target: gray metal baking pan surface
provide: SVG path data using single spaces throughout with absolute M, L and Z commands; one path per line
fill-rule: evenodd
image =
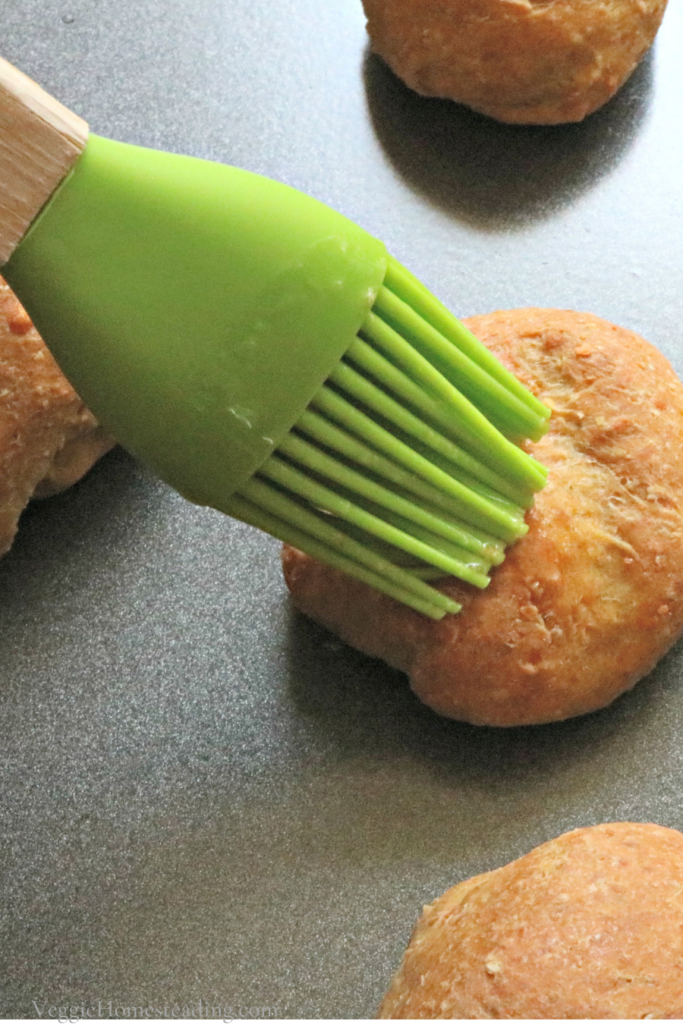
M 401 675 L 353 651 L 291 609 L 282 580 L 277 542 L 217 514 L 188 505 L 118 449 L 71 492 L 28 508 L 12 552 L 0 564 L 0 1015 L 33 1018 L 50 1006 L 167 1007 L 267 1008 L 281 1016 L 365 1017 L 374 1013 L 423 903 L 469 875 L 493 868 L 572 827 L 621 818 L 683 828 L 683 650 L 679 645 L 631 692 L 603 712 L 558 725 L 500 731 L 445 721 L 418 703 Z M 1 52 L 87 120 L 94 131 L 122 140 L 229 162 L 278 178 L 327 202 L 374 233 L 460 316 L 534 304 L 589 311 L 642 333 L 683 372 L 681 130 L 683 10 L 673 2 L 652 52 L 613 101 L 582 124 L 546 129 L 502 126 L 457 106 L 412 95 L 368 50 L 359 0 L 4 0 Z

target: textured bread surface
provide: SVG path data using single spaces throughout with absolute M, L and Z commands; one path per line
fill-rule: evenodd
M 549 468 L 549 482 L 526 517 L 530 532 L 510 549 L 484 592 L 451 578 L 438 585 L 463 605 L 462 613 L 434 622 L 290 547 L 283 548 L 284 577 L 297 607 L 357 648 L 407 673 L 416 695 L 441 714 L 476 724 L 513 726 L 560 720 L 604 707 L 648 673 L 683 630 L 683 388 L 666 359 L 640 336 L 591 315 L 548 309 L 524 309 L 473 317 L 464 322 L 498 358 L 554 410 L 548 435 L 529 449 Z
M 89 470 L 95 461 L 113 446 L 114 440 L 104 433 L 61 373 L 24 310 L 4 280 L 0 277 L 0 556 L 7 552 L 15 536 L 20 514 L 32 496 L 41 497 L 56 493 L 74 483 Z
M 552 124 L 579 121 L 610 99 L 632 72 L 654 40 L 666 6 L 666 0 L 363 0 L 372 47 L 407 85 L 422 95 L 452 99 L 506 123 Z
M 680 1018 L 683 1014 L 683 834 L 651 824 L 615 823 L 574 830 L 540 846 L 527 855 L 499 869 L 464 881 L 424 908 L 402 962 L 381 1005 L 378 1017 L 393 1019 L 599 1019 Z

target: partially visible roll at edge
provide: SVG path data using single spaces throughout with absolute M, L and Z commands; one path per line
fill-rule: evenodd
M 377 1014 L 382 1019 L 681 1019 L 683 1008 L 683 834 L 654 824 L 621 822 L 578 829 L 538 846 L 525 856 L 491 872 L 463 881 L 426 907 L 415 928 L 401 964 Z
M 654 40 L 668 0 L 502 0 L 363 0 L 372 47 L 407 85 L 422 95 L 451 99 L 503 122 L 522 124 L 555 124 L 579 121 L 606 103 L 629 77 Z
M 15 537 L 21 512 L 32 497 L 47 497 L 72 485 L 86 473 L 98 459 L 114 446 L 115 440 L 105 433 L 62 374 L 24 310 L 4 280 L 0 277 L 0 556 L 8 551 Z

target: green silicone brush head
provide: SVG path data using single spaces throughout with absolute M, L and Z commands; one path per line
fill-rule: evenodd
M 546 480 L 546 469 L 513 443 L 510 437 L 539 439 L 547 430 L 549 410 L 531 395 L 408 271 L 390 257 L 384 282 L 354 341 L 277 449 L 229 503 L 225 510 L 437 620 L 461 607 L 427 582 L 450 574 L 481 588 L 488 586 L 490 569 L 503 560 L 505 547 L 528 532 L 523 515 Z
M 282 184 L 224 165 L 134 147 L 91 136 L 82 155 L 15 251 L 4 271 L 69 379 L 107 428 L 187 498 L 245 520 L 436 619 L 460 607 L 429 582 L 453 574 L 479 587 L 487 586 L 489 569 L 503 560 L 505 545 L 525 534 L 524 512 L 546 480 L 544 468 L 518 447 L 519 440 L 543 436 L 549 414 L 416 279 L 390 257 L 381 243 L 330 208 Z

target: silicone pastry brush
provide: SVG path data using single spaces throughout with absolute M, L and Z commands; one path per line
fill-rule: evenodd
M 107 429 L 188 499 L 245 520 L 436 619 L 460 607 L 429 582 L 449 574 L 485 588 L 490 568 L 503 560 L 505 546 L 525 534 L 524 512 L 546 480 L 545 469 L 517 445 L 545 433 L 549 413 L 375 238 L 330 208 L 282 184 L 233 167 L 123 144 L 88 134 L 87 125 L 4 60 L 0 64 L 0 265 L 66 375 Z

